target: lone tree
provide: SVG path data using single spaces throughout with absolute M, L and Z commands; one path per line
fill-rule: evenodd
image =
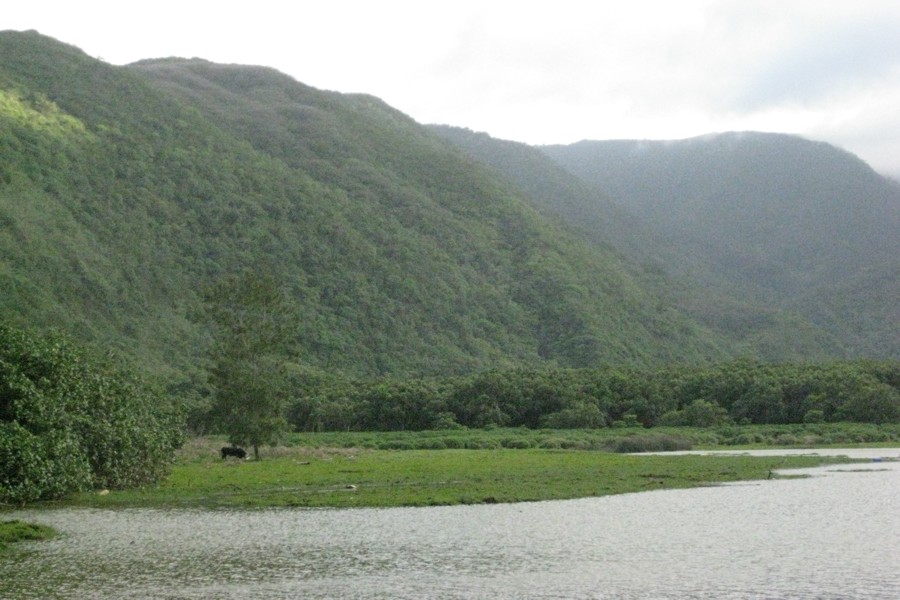
M 255 458 L 259 460 L 259 445 L 274 445 L 287 428 L 285 416 L 287 389 L 283 358 L 294 338 L 296 316 L 273 275 L 263 268 L 226 277 L 217 282 L 205 295 L 205 314 L 212 328 L 213 336 L 211 355 L 210 383 L 214 391 L 213 414 L 232 444 L 252 446 Z

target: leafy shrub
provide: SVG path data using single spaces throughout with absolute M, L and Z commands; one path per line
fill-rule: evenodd
M 640 434 L 621 438 L 612 441 L 611 449 L 616 452 L 623 453 L 652 452 L 690 450 L 693 446 L 690 440 L 682 437 L 666 434 Z
M 55 335 L 39 337 L 0 323 L 0 502 L 22 503 L 40 499 L 54 498 L 91 487 L 131 487 L 157 481 L 166 474 L 174 451 L 181 441 L 181 417 L 160 392 L 145 384 L 111 357 L 100 358 Z
M 531 440 L 524 438 L 506 438 L 501 441 L 501 445 L 503 448 L 516 449 L 527 449 L 533 447 Z
M 452 449 L 459 449 L 464 447 L 464 442 L 462 439 L 455 437 L 446 437 L 441 439 L 445 448 Z
M 436 450 L 447 449 L 447 445 L 444 439 L 427 439 L 422 441 L 418 444 L 417 448 L 422 449 L 434 449 Z
M 819 423 L 823 423 L 825 420 L 824 411 L 817 409 L 811 409 L 805 413 L 803 418 L 803 422 L 808 424 Z
M 542 426 L 550 428 L 559 429 L 596 428 L 605 426 L 606 420 L 606 415 L 595 404 L 589 403 L 582 403 L 575 406 L 558 411 L 545 416 L 541 421 Z

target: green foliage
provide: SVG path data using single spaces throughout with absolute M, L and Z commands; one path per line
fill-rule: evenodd
M 287 423 L 284 417 L 287 378 L 280 354 L 293 342 L 296 330 L 296 315 L 284 297 L 274 276 L 264 269 L 242 271 L 239 275 L 224 278 L 208 291 L 205 297 L 205 318 L 211 323 L 214 339 L 211 354 L 212 365 L 209 380 L 214 392 L 213 413 L 232 443 L 252 446 L 258 460 L 260 445 L 276 443 Z
M 896 358 L 900 349 L 896 298 L 900 292 L 900 207 L 900 190 L 894 181 L 878 175 L 860 159 L 833 146 L 788 135 L 746 132 L 730 133 L 678 141 L 585 141 L 566 146 L 548 146 L 541 149 L 585 184 L 599 186 L 668 242 L 653 258 L 669 272 L 687 272 L 727 298 L 744 297 L 770 311 L 747 314 L 737 322 L 720 305 L 698 298 L 717 327 L 764 327 L 746 335 L 747 345 L 763 358 L 778 360 L 801 348 L 805 353 L 827 347 L 830 336 L 833 352 L 843 350 L 848 356 Z M 548 196 L 547 203 L 553 211 L 570 219 L 576 216 Z M 600 204 L 580 220 L 592 223 L 603 208 Z M 761 320 L 777 320 L 791 328 L 779 331 L 777 326 L 766 326 Z M 790 311 L 794 316 L 773 314 L 772 308 Z
M 671 411 L 663 415 L 661 419 L 661 424 L 675 426 L 711 427 L 724 424 L 730 420 L 727 411 L 722 407 L 718 405 L 707 401 L 703 399 L 696 399 L 687 406 L 680 410 Z
M 55 530 L 48 526 L 28 523 L 18 520 L 8 520 L 0 522 L 0 554 L 9 548 L 9 544 L 20 541 L 33 540 L 45 540 L 51 538 L 56 534 Z
M 437 445 L 449 449 L 535 448 L 604 451 L 623 449 L 636 440 L 648 440 L 645 450 L 652 450 L 650 440 L 658 440 L 656 451 L 662 451 L 664 444 L 668 444 L 667 450 L 688 449 L 729 449 L 737 446 L 774 447 L 850 446 L 860 444 L 895 446 L 900 440 L 900 424 L 821 423 L 816 424 L 760 425 L 726 425 L 710 428 L 660 426 L 652 429 L 616 428 L 569 429 L 492 428 L 486 429 L 456 428 L 449 430 L 374 432 L 310 432 L 289 434 L 283 441 L 290 448 L 311 448 L 321 452 L 331 448 L 341 448 L 351 452 L 355 449 L 430 449 Z M 206 454 L 215 454 L 215 448 Z
M 653 434 L 646 434 L 632 435 L 620 438 L 616 440 L 612 443 L 612 450 L 621 453 L 661 452 L 691 450 L 693 444 L 689 439 L 676 435 L 655 433 Z
M 77 347 L 60 335 L 37 336 L 0 323 L 0 503 L 21 503 L 60 496 L 92 487 L 118 488 L 142 485 L 157 481 L 166 474 L 174 450 L 180 443 L 180 415 L 160 392 L 144 383 L 111 356 L 100 357 Z
M 0 243 L 0 315 L 17 324 L 64 330 L 77 340 L 128 355 L 187 403 L 193 428 L 209 431 L 213 418 L 241 440 L 262 439 L 286 420 L 297 430 L 426 429 L 434 427 L 561 427 L 656 426 L 668 419 L 717 422 L 723 409 L 735 423 L 802 423 L 807 415 L 824 420 L 897 421 L 897 377 L 894 363 L 805 365 L 725 362 L 737 356 L 815 359 L 842 357 L 849 342 L 824 331 L 852 306 L 853 290 L 818 307 L 814 321 L 735 300 L 716 286 L 716 296 L 665 273 L 690 271 L 653 266 L 678 243 L 660 245 L 622 211 L 542 158 L 540 151 L 507 144 L 503 152 L 482 136 L 480 151 L 467 153 L 374 98 L 318 91 L 271 70 L 171 58 L 116 68 L 35 33 L 2 32 L 0 41 Z M 228 313 L 244 300 L 224 294 L 221 314 L 202 319 L 204 292 L 253 268 L 265 276 L 261 263 L 277 265 L 280 291 L 295 316 L 290 335 L 278 330 L 289 321 Z M 3 434 L 34 451 L 34 465 L 56 462 L 76 440 L 92 438 L 91 478 L 117 480 L 123 470 L 104 443 L 139 426 L 114 410 L 76 435 L 28 441 L 18 429 Z M 877 299 L 895 297 L 893 270 L 876 267 L 859 275 Z M 872 309 L 845 327 L 875 334 L 892 311 Z M 47 393 L 38 379 L 10 378 L 7 385 L 22 397 Z M 35 420 L 66 420 L 49 403 Z M 254 286 L 234 285 L 232 292 L 249 292 Z M 852 182 L 868 182 L 854 169 Z
M 495 435 L 506 440 L 505 448 L 482 439 L 483 448 L 449 446 L 456 437 L 434 437 L 433 433 L 338 434 L 349 443 L 345 450 L 331 446 L 332 434 L 305 434 L 295 446 L 281 448 L 271 460 L 224 464 L 216 455 L 215 440 L 207 445 L 204 454 L 182 458 L 164 484 L 141 490 L 114 492 L 108 495 L 84 494 L 75 497 L 70 504 L 98 507 L 224 507 L 247 508 L 313 506 L 344 507 L 414 506 L 551 500 L 708 485 L 712 483 L 766 478 L 772 469 L 799 468 L 848 461 L 810 456 L 774 457 L 729 456 L 635 456 L 605 452 L 586 452 L 579 448 L 540 449 L 532 443 L 530 430 L 498 430 Z M 653 446 L 683 446 L 683 441 L 667 441 L 659 435 Z M 467 434 L 473 442 L 485 431 L 456 432 L 453 436 Z M 362 435 L 370 446 L 361 450 Z M 584 432 L 595 436 L 597 430 Z
M 420 430 L 453 427 L 483 428 L 512 427 L 567 429 L 583 428 L 677 426 L 716 427 L 728 424 L 788 424 L 847 421 L 870 423 L 899 423 L 898 396 L 900 389 L 900 363 L 863 361 L 822 364 L 774 364 L 740 361 L 708 367 L 668 367 L 656 369 L 559 369 L 489 371 L 471 376 L 440 379 L 411 379 L 337 380 L 293 390 L 291 423 L 295 430 L 329 431 L 344 430 Z
M 114 348 L 164 379 L 171 390 L 202 403 L 206 384 L 201 363 L 211 331 L 204 320 L 194 319 L 202 291 L 224 275 L 254 267 L 264 260 L 279 266 L 286 293 L 303 316 L 293 349 L 282 357 L 296 364 L 360 377 L 461 374 L 543 364 L 582 368 L 608 363 L 649 366 L 677 359 L 694 362 L 727 359 L 736 349 L 671 304 L 664 276 L 649 274 L 608 247 L 589 243 L 554 219 L 538 214 L 521 191 L 487 167 L 473 162 L 440 137 L 372 97 L 343 95 L 312 89 L 272 70 L 221 65 L 195 60 L 148 61 L 116 68 L 35 33 L 4 32 L 0 37 L 0 89 L 8 101 L 0 105 L 0 145 L 4 158 L 0 183 L 0 283 L 6 291 L 0 307 L 14 321 L 64 329 L 81 340 Z

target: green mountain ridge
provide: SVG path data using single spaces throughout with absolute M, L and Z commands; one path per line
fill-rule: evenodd
M 566 366 L 716 361 L 745 353 L 740 343 L 713 330 L 671 302 L 664 277 L 542 215 L 519 189 L 427 128 L 372 97 L 319 91 L 267 68 L 215 64 L 195 59 L 160 59 L 115 68 L 36 32 L 1 32 L 0 49 L 0 318 L 38 328 L 58 327 L 85 341 L 122 351 L 173 383 L 200 378 L 208 336 L 205 327 L 194 318 L 201 291 L 220 277 L 250 268 L 272 269 L 302 317 L 290 359 L 305 368 L 357 375 L 464 373 L 489 368 L 544 364 Z
M 567 146 L 549 146 L 540 148 L 561 166 L 584 181 L 600 187 L 685 255 L 695 256 L 705 267 L 692 272 L 699 281 L 715 286 L 727 285 L 740 295 L 773 308 L 792 311 L 842 340 L 851 356 L 896 357 L 900 351 L 900 331 L 896 301 L 900 293 L 900 185 L 878 174 L 856 156 L 830 145 L 783 134 L 735 132 L 676 141 L 585 141 Z
M 433 130 L 452 142 L 473 158 L 491 166 L 521 190 L 541 213 L 564 221 L 581 232 L 589 241 L 602 247 L 612 246 L 628 258 L 643 265 L 645 273 L 665 273 L 656 282 L 665 286 L 668 301 L 709 329 L 736 344 L 742 354 L 769 360 L 818 360 L 843 356 L 846 345 L 826 329 L 793 311 L 790 306 L 778 308 L 761 301 L 752 301 L 734 292 L 732 285 L 711 275 L 712 258 L 701 256 L 667 237 L 615 202 L 600 187 L 565 170 L 541 149 L 516 142 L 494 139 L 486 134 L 456 127 L 432 126 Z

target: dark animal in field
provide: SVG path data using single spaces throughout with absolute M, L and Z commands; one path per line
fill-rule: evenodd
M 232 456 L 241 459 L 245 459 L 247 456 L 247 452 L 242 448 L 234 446 L 230 447 L 225 446 L 221 450 L 221 455 L 223 460 L 227 458 L 228 456 Z

